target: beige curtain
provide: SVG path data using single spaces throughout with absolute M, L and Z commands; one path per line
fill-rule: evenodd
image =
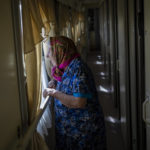
M 35 50 L 35 45 L 39 43 L 43 38 L 42 39 L 40 32 L 41 34 L 41 29 L 43 25 L 42 19 L 40 14 L 39 7 L 37 0 L 22 0 L 22 4 L 23 8 L 22 6 L 23 20 L 23 32 L 24 46 L 24 50 L 25 54 L 30 52 L 34 50 Z
M 26 73 L 27 75 L 27 91 L 28 95 L 29 111 L 30 122 L 31 124 L 37 115 L 40 107 L 41 97 L 41 77 L 41 43 L 40 43 L 36 45 L 36 49 L 33 51 L 29 53 L 25 54 Z M 31 149 L 34 150 L 42 150 L 40 149 L 48 150 L 47 146 L 43 139 L 35 130 L 35 134 L 34 132 L 31 143 Z
M 49 3 L 53 0 L 22 0 L 22 4 L 23 24 L 23 33 L 24 45 L 25 63 L 27 82 L 27 91 L 29 108 L 29 112 L 30 124 L 32 123 L 38 114 L 39 108 L 40 108 L 41 98 L 41 69 L 42 56 L 41 45 L 42 47 L 41 42 L 43 38 L 41 34 L 42 27 L 45 27 L 45 31 L 48 33 L 50 30 L 49 22 L 54 20 L 51 15 L 52 15 L 51 9 L 50 9 L 51 7 L 53 11 L 53 6 L 52 4 L 48 9 L 47 5 L 48 6 L 53 3 Z M 31 149 L 34 150 L 48 150 L 47 146 L 45 142 L 41 136 L 36 131 L 33 135 L 31 143 Z
M 43 25 L 38 5 L 38 1 L 36 0 L 22 0 L 23 16 L 23 31 L 24 47 L 25 59 L 25 63 L 27 79 L 27 89 L 29 108 L 30 122 L 32 122 L 35 117 L 36 116 L 41 97 L 41 91 L 40 93 L 41 87 L 41 46 L 40 42 L 43 38 L 41 36 L 41 29 Z
M 69 8 L 69 7 L 65 5 L 60 2 L 58 4 L 58 17 L 59 29 L 59 33 L 62 35 L 70 37 L 75 43 L 81 55 L 82 55 L 83 52 L 82 51 L 85 46 L 85 40 L 84 27 L 85 29 L 84 23 L 85 19 L 84 14 L 82 11 L 79 11 L 73 8 Z
M 60 2 L 58 2 L 58 17 L 59 31 L 59 35 L 63 35 L 68 37 L 72 39 L 73 38 L 72 36 L 71 25 L 72 13 L 71 8 L 68 8 L 70 7 L 63 4 Z
M 55 17 L 55 9 L 54 0 L 39 0 L 39 4 L 41 7 L 45 15 L 45 17 L 46 17 L 48 22 L 55 22 L 56 18 Z
M 62 36 L 63 35 L 67 36 L 73 39 L 76 44 L 82 33 L 81 30 L 81 21 L 85 20 L 84 19 L 84 17 L 83 13 L 76 10 L 65 5 L 60 2 L 58 4 L 58 18 L 59 28 L 59 32 Z M 72 33 L 67 33 L 67 32 L 71 32 Z
M 41 99 L 41 45 L 40 43 L 36 45 L 36 49 L 33 51 L 29 53 L 25 54 L 25 63 L 26 67 L 27 81 L 27 90 L 28 96 L 29 110 L 30 122 L 32 122 L 35 118 L 38 112 Z
M 44 23 L 45 31 L 46 36 L 48 36 L 50 31 L 52 30 L 50 23 L 55 24 L 56 24 L 55 9 L 54 0 L 39 0 L 39 3 L 40 11 L 43 23 Z
M 64 35 L 67 36 L 66 31 L 67 26 L 67 22 L 70 22 L 70 16 L 71 18 L 69 11 L 70 13 L 69 8 L 69 7 L 59 2 L 58 5 L 58 17 L 59 29 L 59 33 Z
M 76 34 L 76 25 L 78 21 L 77 11 L 76 10 L 72 10 L 72 17 L 71 22 L 72 30 L 72 34 L 74 42 L 76 43 L 76 38 L 77 40 L 76 36 L 77 32 Z

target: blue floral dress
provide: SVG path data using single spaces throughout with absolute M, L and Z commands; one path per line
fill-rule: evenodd
M 69 95 L 73 95 L 76 97 L 82 97 L 87 98 L 87 103 L 85 108 L 69 108 L 63 105 L 59 100 L 55 99 L 55 116 L 56 138 L 56 149 L 59 150 L 106 150 L 105 128 L 104 123 L 104 119 L 102 111 L 98 101 L 98 96 L 97 94 L 95 85 L 92 74 L 90 70 L 87 66 L 80 58 L 76 58 L 71 62 L 65 71 L 62 77 L 62 82 L 57 81 L 57 85 L 56 89 L 64 93 Z

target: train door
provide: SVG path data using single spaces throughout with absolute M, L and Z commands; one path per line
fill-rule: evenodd
M 135 0 L 126 1 L 122 0 L 118 2 L 118 43 L 119 55 L 119 59 L 120 93 L 120 105 L 121 125 L 122 133 L 125 145 L 125 149 L 142 150 L 144 149 L 145 139 L 145 133 L 142 118 L 142 105 L 144 97 L 144 90 L 145 92 L 144 85 L 144 55 L 143 51 L 144 47 L 143 22 L 143 4 L 142 0 L 134 1 Z
M 150 150 L 150 66 L 149 68 L 150 62 L 150 16 L 149 12 L 150 6 L 150 1 L 148 0 L 144 0 L 144 16 L 145 32 L 145 93 L 147 97 L 145 102 L 143 104 L 143 118 L 145 122 L 146 128 L 147 147 L 147 149 L 145 150 Z
M 131 111 L 130 109 L 131 125 L 131 130 L 130 128 L 131 134 L 131 142 L 132 150 L 136 150 L 138 149 L 137 142 L 138 137 L 137 136 L 137 97 L 136 74 L 137 76 L 136 71 L 136 44 L 135 46 L 136 37 L 135 35 L 136 31 L 135 24 L 136 26 L 135 11 L 135 1 L 133 0 L 128 0 L 128 32 L 129 32 L 128 36 L 129 46 L 129 52 L 130 70 L 129 68 L 130 74 L 130 96 L 131 102 L 130 100 L 130 105 Z

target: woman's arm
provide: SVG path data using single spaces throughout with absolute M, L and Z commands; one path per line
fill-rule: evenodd
M 54 89 L 48 88 L 46 88 L 43 93 L 44 98 L 45 97 L 49 95 L 50 96 L 52 96 L 60 101 L 61 101 L 62 104 L 70 108 L 85 108 L 87 101 L 87 99 L 85 98 L 77 97 L 71 96 L 73 95 L 68 95 Z

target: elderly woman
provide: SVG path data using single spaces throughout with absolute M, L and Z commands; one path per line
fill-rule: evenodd
M 102 111 L 98 101 L 98 97 L 93 77 L 91 71 L 88 67 L 82 60 L 79 55 L 75 46 L 74 42 L 70 39 L 66 37 L 61 36 L 59 37 L 54 37 L 50 38 L 50 42 L 51 47 L 47 55 L 50 59 L 52 64 L 53 64 L 52 75 L 54 79 L 49 82 L 49 88 L 46 88 L 43 93 L 44 97 L 49 96 L 47 95 L 54 97 L 55 101 L 55 117 L 56 139 L 56 149 L 59 150 L 106 150 L 105 130 L 104 123 L 104 119 Z

